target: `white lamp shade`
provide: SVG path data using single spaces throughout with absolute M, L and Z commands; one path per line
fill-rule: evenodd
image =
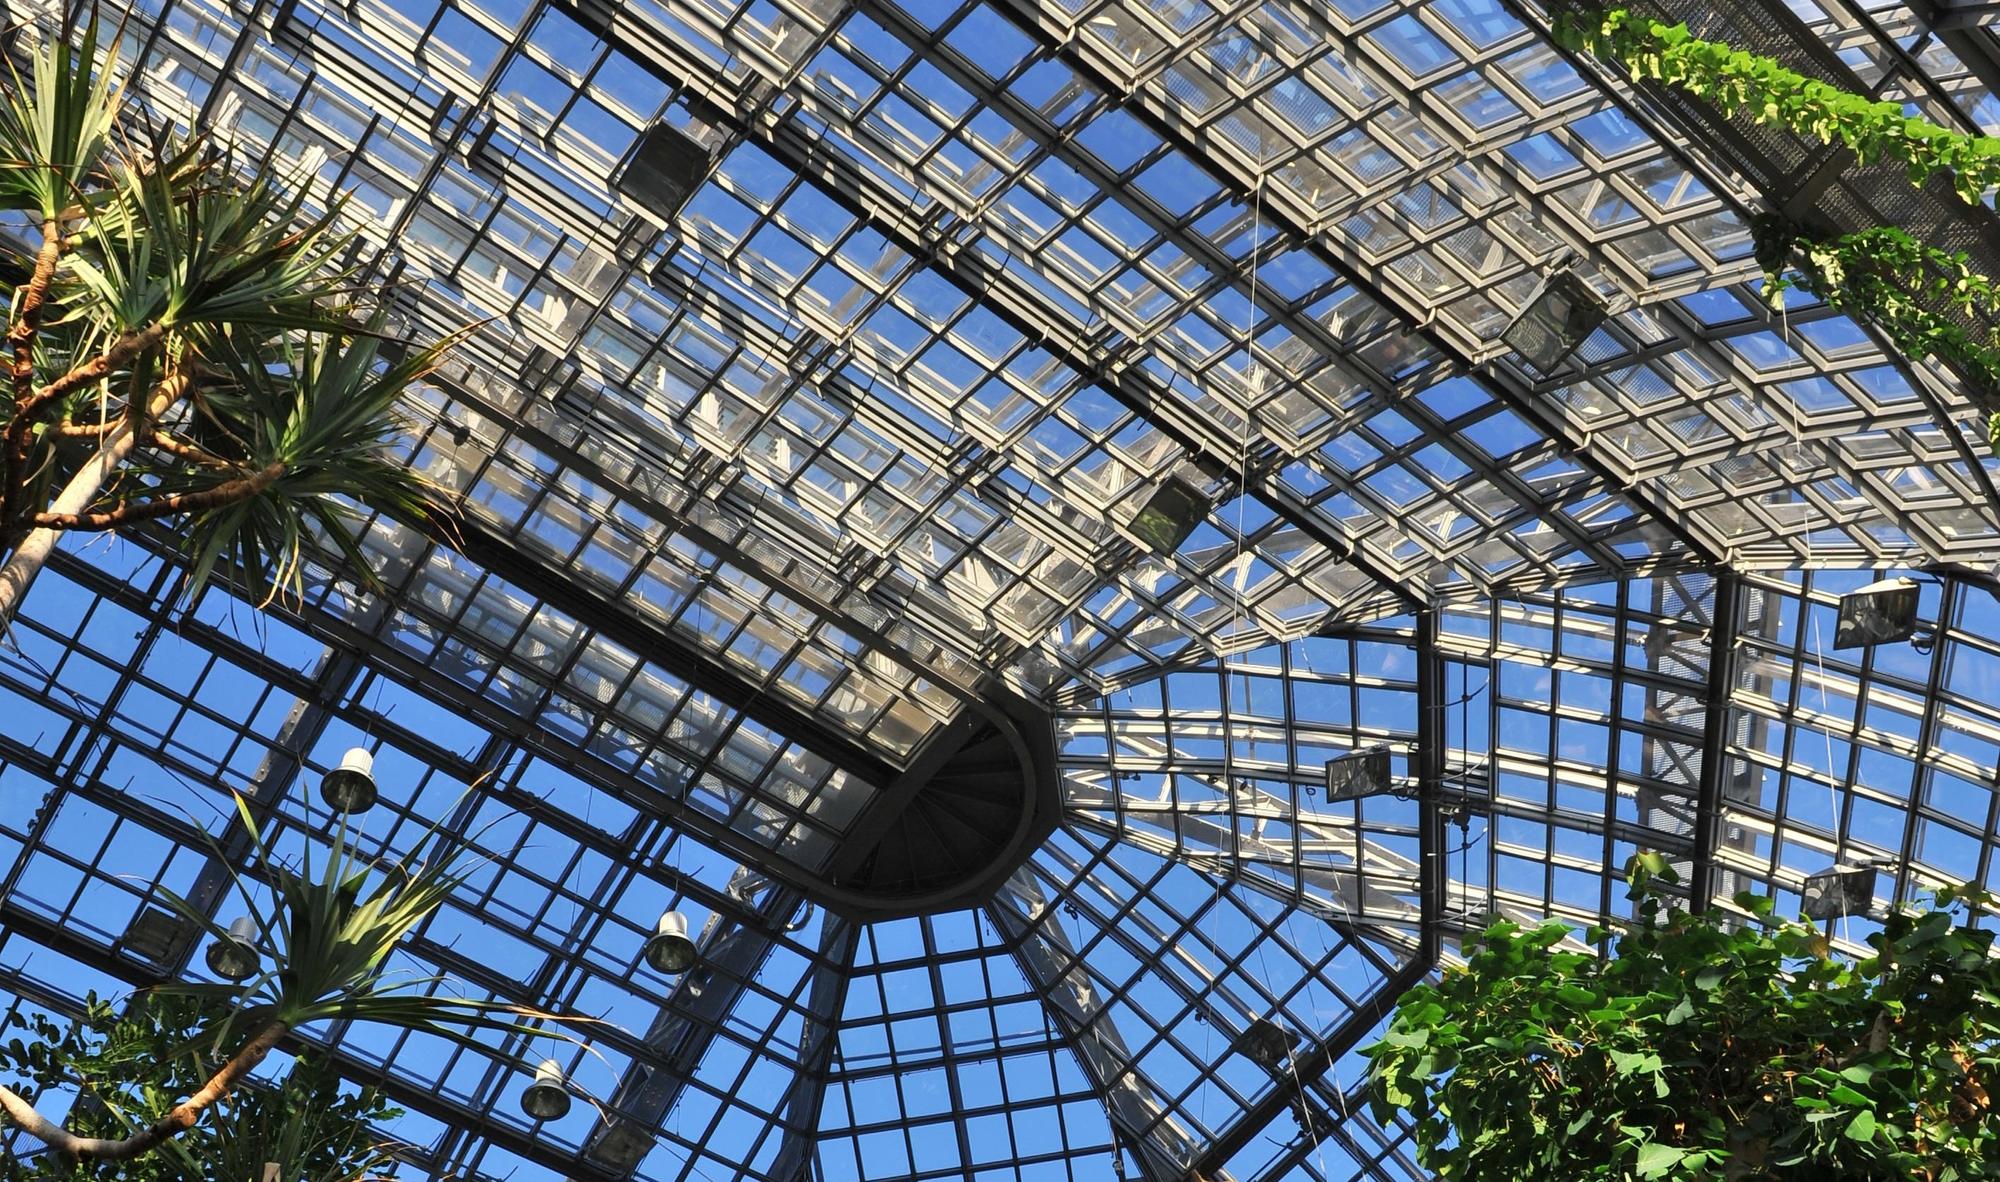
M 205 962 L 212 973 L 226 981 L 239 982 L 255 976 L 258 968 L 259 954 L 256 942 L 257 930 L 253 921 L 246 917 L 240 917 L 230 924 L 229 930 L 211 944 L 205 955 Z
M 686 917 L 677 911 L 668 911 L 660 917 L 654 934 L 646 943 L 644 953 L 647 963 L 662 974 L 675 975 L 687 972 L 698 961 L 698 949 L 689 937 Z
M 367 811 L 377 800 L 377 786 L 372 774 L 373 756 L 366 748 L 354 747 L 345 753 L 339 766 L 328 773 L 322 781 L 321 791 L 324 801 L 336 812 L 353 814 Z
M 541 1062 L 537 1069 L 534 1082 L 522 1093 L 520 1102 L 523 1112 L 533 1119 L 539 1121 L 556 1120 L 567 1114 L 571 1104 L 562 1069 L 555 1060 L 549 1059 Z

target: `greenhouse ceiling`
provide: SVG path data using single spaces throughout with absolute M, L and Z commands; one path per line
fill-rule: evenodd
M 1507 0 L 629 0 L 192 0 L 117 11 L 133 88 L 155 120 L 218 134 L 246 164 L 274 158 L 359 234 L 349 262 L 396 295 L 400 328 L 419 339 L 484 324 L 409 405 L 411 460 L 449 491 L 462 522 L 449 540 L 378 518 L 366 540 L 381 592 L 329 559 L 300 603 L 263 611 L 217 587 L 186 603 L 171 539 L 74 545 L 36 582 L 0 660 L 0 984 L 16 1007 L 51 1008 L 204 969 L 193 933 L 162 920 L 159 886 L 229 918 L 228 859 L 248 849 L 231 789 L 294 856 L 330 832 L 315 786 L 350 746 L 374 748 L 384 799 L 363 826 L 368 848 L 400 853 L 433 821 L 473 834 L 490 859 L 409 946 L 410 967 L 501 998 L 606 1018 L 590 1050 L 489 1038 L 489 1054 L 368 1027 L 315 1030 L 350 1078 L 390 1090 L 413 1179 L 1416 1180 L 1406 1130 L 1369 1119 L 1355 1048 L 1487 911 L 1593 920 L 1624 906 L 1615 871 L 1637 847 L 1668 851 L 1702 900 L 1757 887 L 1792 901 L 1807 872 L 1876 857 L 1880 899 L 1995 872 L 2000 676 L 1996 464 L 1953 374 L 1898 358 L 1868 329 L 1799 295 L 1769 309 L 1747 227 L 1751 211 L 1855 178 L 1698 120 L 1550 41 L 1546 11 Z M 1670 4 L 1962 130 L 1996 130 L 2000 43 L 1973 9 L 1754 0 L 1732 9 Z M 1609 312 L 1571 357 L 1542 373 L 1500 338 L 1564 268 Z M 1839 595 L 1894 573 L 1919 579 L 1919 643 L 1834 648 Z M 537 1125 L 517 1100 L 545 1053 L 598 1101 Z M 667 908 L 693 917 L 700 968 L 663 977 L 640 949 Z M 1380 747 L 1395 792 L 1334 800 L 1327 763 Z M 1 3 L 16 60 L 63 10 Z M 1276 1071 L 1248 1054 L 1259 1021 L 1293 1044 Z M 1964 228 L 1878 210 L 1942 242 Z

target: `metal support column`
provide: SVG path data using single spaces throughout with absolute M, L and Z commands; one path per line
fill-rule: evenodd
M 1444 665 L 1438 641 L 1439 621 L 1437 609 L 1429 606 L 1416 613 L 1417 700 L 1417 749 L 1412 757 L 1418 786 L 1419 840 L 1419 908 L 1421 928 L 1418 950 L 1308 1054 L 1295 1061 L 1293 1071 L 1217 1138 L 1195 1162 L 1195 1172 L 1206 1177 L 1217 1177 L 1222 1167 L 1284 1112 L 1305 1101 L 1307 1092 L 1386 1017 L 1402 994 L 1423 981 L 1434 968 L 1440 949 L 1446 890 L 1441 794 L 1444 769 Z
M 825 916 L 819 947 L 820 961 L 812 970 L 807 1002 L 807 1015 L 801 1038 L 801 1068 L 786 1093 L 781 1116 L 783 1140 L 770 1174 L 778 1182 L 810 1182 L 822 1099 L 838 1042 L 838 1032 L 860 930 L 857 924 L 835 914 Z
M 1730 736 L 1730 698 L 1741 611 L 1739 577 L 1726 571 L 1716 577 L 1711 619 L 1702 744 L 1702 757 L 1697 788 L 1689 888 L 1692 911 L 1701 912 L 1709 906 L 1714 892 L 1714 861 L 1721 823 L 1725 769 L 1730 761 L 1728 743 Z

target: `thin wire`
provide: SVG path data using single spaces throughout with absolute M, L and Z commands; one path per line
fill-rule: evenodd
M 1198 931 L 1212 948 L 1221 948 L 1213 933 L 1230 876 L 1241 876 L 1238 828 L 1242 820 L 1239 801 L 1249 793 L 1240 792 L 1232 758 L 1226 752 L 1221 787 L 1228 801 L 1229 835 L 1229 872 L 1217 877 L 1204 922 L 1196 924 Z M 1240 634 L 1247 625 L 1247 596 L 1240 573 L 1246 555 L 1245 514 L 1250 416 L 1246 405 L 1239 444 L 1234 556 L 1227 569 L 1233 573 L 1225 588 L 1231 593 L 1235 631 Z M 1257 247 L 1261 234 L 1262 175 L 1257 180 L 1251 247 L 1250 302 L 1244 332 L 1246 352 L 1249 358 L 1249 377 L 1253 385 L 1257 368 L 1254 344 L 1260 260 Z M 1232 715 L 1235 705 L 1231 691 L 1231 659 L 1226 649 L 1218 655 L 1222 679 L 1223 700 Z M 1205 1124 L 1208 1089 L 1203 1088 L 1202 1115 Z M 1296 814 L 1296 792 L 1294 788 L 1294 810 Z M 1205 1058 L 1210 1050 L 1204 1045 Z M 1229 743 L 1233 750 L 1233 732 Z
M 1287 1064 L 1293 1078 L 1294 1088 L 1305 1130 L 1311 1142 L 1322 1176 L 1327 1175 L 1327 1167 L 1320 1141 L 1317 1135 L 1317 1122 L 1313 1116 L 1305 1089 L 1297 1071 L 1297 1056 L 1287 1051 Z M 1350 1118 L 1345 1109 L 1344 1091 L 1336 1074 L 1334 1081 L 1333 1093 L 1341 1098 L 1340 1104 L 1343 1120 Z
M 1802 486 L 1799 494 L 1805 508 L 1802 520 L 1806 570 L 1801 574 L 1800 608 L 1810 616 L 1816 679 L 1820 702 L 1818 721 L 1825 745 L 1827 788 L 1829 811 L 1828 831 L 1834 846 L 1834 857 L 1837 865 L 1845 842 L 1841 817 L 1840 789 L 1835 782 L 1838 778 L 1834 765 L 1827 680 L 1821 623 L 1808 595 L 1814 566 L 1813 541 L 1813 500 Z M 1796 476 L 1803 478 L 1806 470 L 1800 414 L 1796 398 L 1787 393 L 1786 398 L 1793 435 L 1793 464 Z M 1781 291 L 1779 305 L 1782 339 L 1788 351 L 1792 348 L 1789 320 L 1789 304 Z M 1843 916 L 1842 939 L 1847 939 L 1846 920 Z M 1711 654 L 1711 660 L 1724 659 L 1728 654 Z

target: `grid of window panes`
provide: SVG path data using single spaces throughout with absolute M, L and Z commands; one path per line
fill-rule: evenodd
M 1833 647 L 1839 596 L 1892 572 L 1816 572 L 1753 583 L 1749 598 L 1769 623 L 1746 638 L 1733 666 L 1731 761 L 1723 823 L 1729 835 L 1720 853 L 1736 887 L 1775 891 L 1789 905 L 1806 875 L 1833 866 L 1883 862 L 1873 893 L 1882 902 L 1905 899 L 1938 886 L 1972 882 L 1992 887 L 1996 764 L 2000 764 L 2000 651 L 1993 646 L 2000 609 L 1991 581 L 1921 579 L 1918 646 L 1907 643 L 1845 649 Z
M 284 6 L 245 26 L 237 9 L 174 6 L 153 87 L 369 196 L 367 224 L 390 232 L 397 273 L 427 279 L 461 310 L 503 315 L 511 353 L 564 414 L 613 416 L 663 455 L 699 456 L 694 484 L 795 519 L 832 554 L 856 545 L 884 562 L 882 596 L 921 602 L 938 644 L 1050 645 L 1061 667 L 1085 644 L 1126 663 L 1146 657 L 1085 603 L 1113 587 L 1228 647 L 1299 632 L 1327 610 L 1380 598 L 1368 583 L 1339 584 L 1325 537 L 1357 549 L 1369 573 L 1450 588 L 1548 580 L 1551 566 L 1618 568 L 1682 544 L 1604 484 L 1602 467 L 1566 477 L 1549 434 L 1619 457 L 1611 469 L 1657 479 L 1640 500 L 1699 509 L 1692 532 L 1711 549 L 1774 561 L 1820 512 L 1868 555 L 1946 549 L 1989 536 L 1987 516 L 1964 508 L 1967 476 L 1913 462 L 1943 446 L 1925 405 L 1850 331 L 1784 376 L 1797 347 L 1754 321 L 1703 319 L 1683 304 L 1744 249 L 1732 198 L 1696 176 L 1506 11 L 1473 2 L 1297 11 L 1278 3 L 1152 12 L 1109 3 L 1065 16 L 1006 3 L 914 15 L 884 0 L 851 8 L 661 6 L 601 28 L 585 13 L 447 5 Z M 1644 281 L 1646 299 L 1585 348 L 1583 380 L 1434 400 L 1534 418 L 1526 454 L 1503 461 L 1394 395 L 1436 381 L 1454 356 L 1480 356 L 1543 260 L 1582 249 L 1618 291 Z M 635 131 L 656 115 L 693 125 L 721 151 L 717 173 L 665 237 L 607 185 Z M 1155 564 L 1112 528 L 1176 471 L 1226 496 L 1232 480 L 1256 491 L 1211 515 L 1218 536 L 1248 537 Z M 217 73 L 233 53 L 289 80 L 249 91 Z M 298 96 L 304 115 L 280 123 L 268 97 Z M 1356 250 L 1331 258 L 1323 230 L 1338 226 Z M 1398 316 L 1440 326 L 1426 335 L 1394 329 Z M 1302 539 L 1296 514 L 1332 527 Z
M 1020 260 L 1052 258 L 1042 235 L 1023 235 L 1009 201 L 1076 203 L 1100 254 L 1137 215 L 1082 196 L 1072 152 L 1014 179 L 997 174 L 975 210 L 930 190 L 903 191 L 880 159 L 884 98 L 835 123 L 820 91 L 862 84 L 841 69 L 900 72 L 905 89 L 917 59 L 864 14 L 851 14 L 810 68 L 796 117 L 886 198 L 864 205 L 787 156 L 784 131 L 726 141 L 716 177 L 681 216 L 684 236 L 663 240 L 608 197 L 609 156 L 565 155 L 564 122 L 621 110 L 620 126 L 676 92 L 635 65 L 635 49 L 595 44 L 562 12 L 531 11 L 504 38 L 492 13 L 440 7 L 420 34 L 406 14 L 364 6 L 349 14 L 297 5 L 243 52 L 287 79 L 246 94 L 217 74 L 229 11 L 168 25 L 207 56 L 153 74 L 155 93 L 178 87 L 188 103 L 231 115 L 238 134 L 380 196 L 360 228 L 394 234 L 397 274 L 429 280 L 442 308 L 506 316 L 515 371 L 537 378 L 563 414 L 608 416 L 664 457 L 693 453 L 720 462 L 700 477 L 742 506 L 791 514 L 832 553 L 857 544 L 892 562 L 894 594 L 921 599 L 953 642 L 992 628 L 994 644 L 1036 643 L 1095 586 L 1094 573 L 1134 563 L 1134 546 L 1109 528 L 1192 453 L 1298 470 L 1258 498 L 1313 513 L 1391 572 L 1487 584 L 1548 558 L 1558 536 L 1602 566 L 1624 560 L 1592 536 L 1631 511 L 1587 482 L 1516 476 L 1392 414 L 1336 453 L 1313 448 L 1374 410 L 1365 382 L 1326 359 L 1380 337 L 1388 354 L 1404 349 L 1385 312 L 1305 250 L 1292 250 L 1164 144 L 1144 170 L 1172 176 L 1215 216 L 1183 216 L 1144 263 L 1182 288 L 1171 331 L 1109 333 L 1103 310 L 1133 302 L 1108 290 L 1082 302 Z M 1233 582 L 1262 633 L 1293 631 L 1355 588 L 1314 586 L 1308 575 L 1330 563 L 1323 548 L 1278 538 L 1290 561 L 1254 570 L 1210 556 L 1193 582 L 1145 562 L 1130 582 L 1150 602 L 1183 609 L 1206 631 L 1227 633 L 1214 591 Z M 370 92 L 421 94 L 423 119 L 359 115 L 361 101 L 333 84 L 399 59 L 413 54 Z M 960 88 L 959 117 L 982 155 L 1016 154 L 1028 131 L 989 129 L 972 92 Z M 1376 387 L 1423 384 L 1435 364 L 1396 355 L 1371 368 Z M 1251 300 L 1286 310 L 1258 328 L 1257 361 L 1229 340 Z M 1115 398 L 1134 381 L 1153 387 L 1152 408 L 1183 407 L 1164 432 Z M 1389 509 L 1427 513 L 1433 535 L 1376 537 Z M 1267 508 L 1255 520 L 1218 510 L 1218 524 L 1270 537 L 1288 532 Z M 973 299 L 966 284 L 974 271 L 1019 299 Z M 838 324 L 815 314 L 829 283 L 842 292 Z M 882 210 L 900 205 L 924 225 L 881 227 Z M 755 41 L 769 30 L 746 18 L 726 35 Z M 272 99 L 294 98 L 302 113 L 280 125 Z M 1583 515 L 1573 528 L 1551 529 L 1566 501 Z M 950 240 L 955 263 L 917 261 Z M 1004 106 L 1015 120 L 1047 122 L 1048 114 Z M 591 60 L 575 78 L 551 62 Z M 1131 381 L 1107 382 L 1106 367 L 1131 370 Z M 583 299 L 565 281 L 605 288 Z M 334 163 L 329 145 L 360 145 Z M 1064 69 L 1043 50 L 1041 74 Z
M 354 1079 L 381 1081 L 410 1116 L 396 1129 L 442 1177 L 454 1163 L 498 1177 L 491 1154 L 532 1163 L 556 1177 L 593 1129 L 595 1109 L 550 1127 L 532 1128 L 513 1099 L 542 1054 L 562 1054 L 580 1087 L 611 1098 L 628 1072 L 654 1069 L 670 1044 L 690 1060 L 679 1118 L 705 1105 L 744 1128 L 770 1124 L 766 1082 L 800 1072 L 799 1023 L 824 918 L 809 909 L 775 932 L 742 886 L 753 872 L 678 831 L 614 763 L 541 730 L 509 738 L 279 619 L 213 590 L 189 607 L 175 601 L 178 572 L 121 544 L 85 563 L 67 557 L 40 578 L 13 630 L 17 646 L 0 653 L 0 788 L 7 806 L 0 822 L 0 964 L 75 1002 L 87 988 L 121 996 L 133 983 L 188 973 L 201 976 L 199 934 L 171 923 L 157 890 L 172 890 L 226 923 L 246 908 L 222 862 L 251 869 L 251 845 L 228 794 L 240 794 L 278 864 L 323 860 L 335 823 L 312 789 L 350 745 L 371 748 L 383 797 L 351 835 L 368 858 L 407 857 L 433 826 L 466 839 L 474 864 L 465 885 L 407 942 L 397 973 L 450 976 L 432 989 L 599 1017 L 587 1053 L 546 1040 L 482 1038 L 483 1053 L 373 1025 L 308 1030 L 307 1037 L 337 1044 L 340 1067 Z M 757 930 L 755 956 L 712 963 L 698 982 L 660 976 L 639 957 L 653 917 L 679 909 L 694 929 Z M 718 1142 L 714 1129 L 665 1130 L 640 1178 L 699 1177 L 701 1145 Z M 672 1026 L 671 1044 L 642 1036 Z M 703 994 L 730 998 L 719 1011 Z
M 1582 926 L 1627 906 L 1615 873 L 1639 847 L 1667 852 L 1685 873 L 1693 853 L 1696 800 L 1702 772 L 1710 646 L 1729 633 L 1713 618 L 1716 590 L 1707 576 L 1688 575 L 1565 588 L 1560 594 L 1447 610 L 1439 644 L 1448 657 L 1441 705 L 1446 743 L 1446 798 L 1460 800 L 1467 810 L 1447 829 L 1446 870 L 1452 884 L 1448 910 L 1458 925 L 1494 910 L 1525 917 L 1560 915 Z
M 818 1114 L 817 1176 L 832 1182 L 862 1182 L 879 1177 L 950 1178 L 999 1175 L 1086 1181 L 1111 1176 L 1114 1141 L 1097 1085 L 1085 1072 L 1042 1000 L 1042 991 L 1017 962 L 989 918 L 969 911 L 870 925 L 859 943 L 854 973 L 847 983 L 822 1107 Z
M 1171 1177 L 1220 1136 L 1243 1144 L 1216 1179 L 1412 1179 L 1407 1137 L 1356 1112 L 1357 1059 L 1288 1082 L 1232 1048 L 1252 1019 L 1271 1018 L 1308 1048 L 1333 1039 L 1414 953 L 1418 807 L 1394 794 L 1341 803 L 1314 797 L 1327 760 L 1382 742 L 1407 789 L 1422 709 L 1442 712 L 1447 939 L 1488 908 L 1586 921 L 1623 906 L 1614 870 L 1640 846 L 1692 863 L 1704 756 L 1723 751 L 1714 890 L 1777 886 L 1838 859 L 1888 856 L 1878 895 L 1993 873 L 1994 597 L 1980 581 L 1925 586 L 1935 647 L 1827 652 L 1833 597 L 1873 574 L 1777 575 L 1789 566 L 1953 560 L 1991 549 L 1990 459 L 1957 432 L 1966 406 L 1930 372 L 1892 365 L 1853 322 L 1797 298 L 1773 314 L 1757 289 L 1738 181 L 1680 147 L 1625 92 L 1553 51 L 1533 9 L 1486 0 L 952 0 L 654 0 L 617 6 L 518 0 L 156 0 L 126 25 L 127 63 L 146 103 L 351 197 L 357 263 L 398 290 L 399 323 L 421 336 L 493 318 L 411 402 L 410 453 L 506 562 L 484 565 L 379 519 L 366 542 L 386 595 L 322 566 L 298 615 L 260 615 L 218 591 L 177 606 L 174 572 L 124 546 L 67 554 L 37 587 L 0 662 L 0 990 L 37 1007 L 197 968 L 196 946 L 156 921 L 155 885 L 231 914 L 206 838 L 242 856 L 226 790 L 240 790 L 290 859 L 327 833 L 309 786 L 354 742 L 377 749 L 387 806 L 363 827 L 367 848 L 393 854 L 441 819 L 492 858 L 412 945 L 412 960 L 486 994 L 611 1017 L 595 1055 L 562 1052 L 579 1083 L 651 1135 L 640 1179 L 990 1177 Z M 1050 705 L 1063 771 L 1064 824 L 985 910 L 851 928 L 762 872 L 814 868 L 992 677 Z M 569 1178 L 604 1139 L 595 1107 L 532 1128 L 514 1100 L 540 1045 L 469 1051 L 361 1029 L 328 1031 L 350 1076 L 389 1082 L 417 1176 Z M 1994 124 L 1974 31 L 1935 37 L 1908 8 L 1794 7 L 1888 97 Z M 1566 255 L 1613 315 L 1557 373 L 1532 374 L 1493 339 Z M 611 179 L 656 119 L 714 151 L 713 174 L 671 220 L 620 196 Z M 713 963 L 676 982 L 638 959 L 652 918 L 687 911 Z M 1143 546 L 1132 519 L 1168 485 L 1194 488 L 1207 512 L 1174 554 Z M 1441 701 L 1419 702 L 1410 611 L 1441 601 Z M 1715 568 L 1752 572 L 1720 619 Z M 674 670 L 692 665 L 742 690 L 728 700 Z
M 1058 715 L 1057 732 L 1067 806 L 1077 825 L 1219 876 L 1231 877 L 1307 909 L 1322 920 L 1383 928 L 1385 938 L 1407 942 L 1417 917 L 1417 815 L 1413 758 L 1418 705 L 1413 634 L 1384 627 L 1341 638 L 1318 637 L 1240 654 L 1221 664 L 1193 665 L 1083 701 Z M 1322 796 L 1329 762 L 1357 758 L 1376 746 L 1388 749 L 1391 793 L 1338 802 Z

